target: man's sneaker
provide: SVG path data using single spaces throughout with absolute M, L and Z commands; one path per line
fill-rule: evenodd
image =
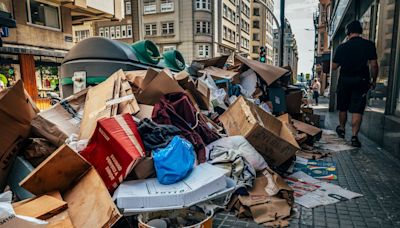
M 354 147 L 360 148 L 361 147 L 361 143 L 358 138 L 357 136 L 353 136 L 351 140 L 351 145 Z
M 338 136 L 338 137 L 343 138 L 345 138 L 345 130 L 341 128 L 340 124 L 338 127 L 337 125 L 336 132 Z

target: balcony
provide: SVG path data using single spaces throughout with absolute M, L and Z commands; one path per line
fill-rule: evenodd
M 170 2 L 166 3 L 162 3 L 160 7 L 161 12 L 173 12 L 174 10 L 174 4 L 173 2 Z
M 148 5 L 144 6 L 144 14 L 155 14 L 157 12 L 157 8 L 155 4 L 153 5 Z
M 50 1 L 58 3 L 63 6 L 71 9 L 72 21 L 73 25 L 81 24 L 86 21 L 101 20 L 121 20 L 124 16 L 124 0 L 106 0 L 108 1 L 100 0 L 52 0 Z

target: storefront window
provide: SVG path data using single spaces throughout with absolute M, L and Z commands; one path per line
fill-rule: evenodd
M 3 89 L 10 87 L 14 85 L 16 81 L 15 76 L 15 69 L 13 65 L 11 64 L 0 64 L 0 91 Z
M 386 104 L 387 95 L 388 91 L 388 80 L 391 67 L 391 49 L 392 39 L 393 35 L 394 12 L 396 1 L 386 0 L 382 0 L 379 4 L 377 13 L 377 17 L 376 32 L 375 42 L 377 49 L 379 69 L 377 84 L 375 90 L 370 90 L 367 95 L 368 101 L 368 106 L 371 110 L 375 111 L 384 112 Z M 363 23 L 366 34 L 370 34 L 372 27 L 368 26 L 371 16 L 371 8 L 360 20 L 367 23 Z
M 59 84 L 58 67 L 54 66 L 39 66 L 37 67 L 36 68 L 36 79 L 39 95 L 42 99 L 43 98 L 47 97 L 47 93 L 50 92 L 54 92 L 58 94 L 59 94 Z

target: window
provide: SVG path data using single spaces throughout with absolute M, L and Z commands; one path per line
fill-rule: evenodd
M 260 40 L 260 36 L 259 33 L 253 33 L 253 40 L 255 41 L 259 41 Z
M 127 36 L 126 29 L 126 25 L 122 25 L 121 28 L 121 38 L 126 38 Z
M 223 38 L 226 39 L 228 38 L 227 29 L 224 25 L 223 30 Z
M 253 46 L 253 51 L 251 52 L 256 53 L 257 53 L 258 55 L 260 47 L 258 46 Z
M 209 57 L 209 52 L 210 46 L 208 45 L 199 45 L 198 48 L 198 57 L 205 58 Z
M 90 33 L 89 30 L 81 30 L 79 31 L 75 31 L 75 42 L 78 42 L 83 40 L 89 37 L 90 37 Z
M 174 10 L 174 4 L 173 0 L 162 0 L 161 3 L 161 12 L 173 12 Z
M 230 19 L 231 19 L 232 11 L 229 7 L 227 13 L 227 18 Z
M 259 21 L 253 21 L 253 28 L 260 28 L 260 24 Z
M 236 14 L 237 13 L 233 12 L 232 13 L 231 21 L 235 23 L 236 23 Z
M 125 2 L 125 14 L 127 15 L 131 15 L 132 11 L 131 6 L 131 1 L 129 0 Z
M 132 25 L 127 25 L 127 38 L 132 38 L 133 34 L 132 33 Z
M 105 36 L 107 38 L 111 37 L 109 35 L 109 27 L 105 27 L 104 31 L 105 31 L 104 37 Z
M 260 9 L 258 8 L 254 8 L 253 11 L 253 15 L 256 16 L 260 16 Z
M 162 35 L 167 35 L 174 34 L 174 23 L 172 22 L 168 22 L 166 23 L 162 23 Z
M 199 10 L 211 10 L 211 0 L 196 0 L 196 9 Z
M 157 9 L 156 4 L 156 0 L 144 0 L 144 14 L 151 14 L 156 13 Z
M 116 32 L 116 39 L 120 39 L 121 38 L 120 27 L 121 26 L 116 26 L 116 30 L 115 28 Z
M 113 27 L 110 27 L 110 37 L 111 39 L 115 39 L 115 27 L 111 26 Z
M 102 27 L 100 28 L 99 29 L 99 35 L 100 37 L 104 37 L 105 36 L 104 33 L 104 28 Z
M 166 45 L 164 46 L 163 47 L 163 52 L 174 50 L 176 50 L 176 46 L 174 45 Z
M 206 21 L 199 21 L 197 22 L 196 23 L 196 33 L 199 34 L 211 34 L 211 23 Z
M 157 25 L 155 24 L 146 24 L 145 27 L 145 35 L 148 36 L 153 36 L 157 35 Z
M 224 3 L 223 10 L 223 15 L 224 17 L 228 17 L 227 14 L 228 8 Z
M 27 0 L 27 11 L 28 21 L 29 23 L 37 25 L 51 28 L 61 30 L 60 10 L 59 6 L 54 5 L 40 2 L 35 0 Z

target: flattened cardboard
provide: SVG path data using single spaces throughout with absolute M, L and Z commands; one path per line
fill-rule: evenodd
M 17 215 L 22 215 L 44 220 L 49 218 L 61 212 L 67 208 L 68 207 L 66 202 L 53 197 L 48 195 L 42 195 L 23 204 L 13 208 Z
M 39 195 L 57 190 L 61 192 L 63 198 L 68 204 L 68 211 L 72 222 L 75 227 L 109 227 L 115 223 L 121 216 L 121 215 L 113 202 L 101 178 L 93 167 L 78 154 L 67 146 L 63 145 L 49 157 L 19 184 L 23 187 L 35 195 Z
M 32 130 L 36 135 L 47 139 L 53 144 L 59 147 L 64 144 L 65 140 L 72 134 L 79 134 L 79 129 L 81 120 L 73 114 L 68 111 L 59 103 L 58 103 L 49 109 L 41 112 L 32 120 Z M 70 105 L 77 113 L 81 113 L 84 108 L 86 96 L 88 90 L 87 89 L 75 94 L 70 96 L 64 100 L 65 103 Z
M 199 60 L 194 60 L 193 62 L 201 63 L 204 67 L 205 68 L 211 66 L 217 67 L 219 68 L 223 68 L 225 64 L 229 57 L 229 55 L 223 55 L 221 56 L 207 59 Z
M 252 69 L 269 85 L 270 85 L 281 77 L 285 75 L 290 72 L 290 71 L 280 67 L 274 66 L 254 60 L 245 58 L 237 54 L 235 54 L 235 58 Z
M 279 166 L 295 155 L 296 151 L 300 149 L 294 137 L 289 129 L 281 121 L 254 104 L 246 100 L 241 96 L 230 106 L 228 110 L 219 117 L 220 121 L 222 122 L 229 136 L 240 135 L 244 136 L 268 162 L 268 164 Z
M 9 171 L 18 151 L 18 146 L 23 139 L 27 137 L 31 129 L 30 123 L 38 111 L 31 101 L 30 97 L 25 92 L 22 81 L 18 81 L 13 87 L 5 90 L 0 93 L 0 193 L 4 189 L 7 176 Z
M 119 98 L 121 78 L 125 76 L 122 70 L 119 70 L 111 76 L 105 81 L 98 85 L 89 89 L 88 93 L 87 93 L 85 106 L 83 119 L 82 120 L 80 130 L 80 139 L 90 139 L 96 127 L 96 122 L 100 119 L 105 117 L 109 117 L 117 114 L 118 105 L 107 106 L 107 101 Z
M 295 128 L 304 133 L 313 137 L 316 137 L 318 135 L 322 135 L 322 130 L 319 128 L 315 127 L 311 125 L 297 120 L 293 120 L 293 124 Z
M 149 73 L 146 76 L 143 81 L 141 91 L 136 95 L 137 99 L 140 103 L 149 105 L 153 105 L 159 102 L 160 98 L 164 95 L 169 93 L 180 92 L 184 92 L 183 88 L 179 86 L 178 82 L 172 78 L 172 74 L 168 70 L 164 70 L 160 72 L 156 75 L 154 73 L 155 71 L 149 69 Z
M 209 66 L 202 70 L 199 70 L 199 73 L 207 73 L 211 76 L 212 76 L 214 80 L 225 79 L 237 81 L 239 76 L 239 74 L 238 72 L 230 71 L 219 68 L 213 66 Z

